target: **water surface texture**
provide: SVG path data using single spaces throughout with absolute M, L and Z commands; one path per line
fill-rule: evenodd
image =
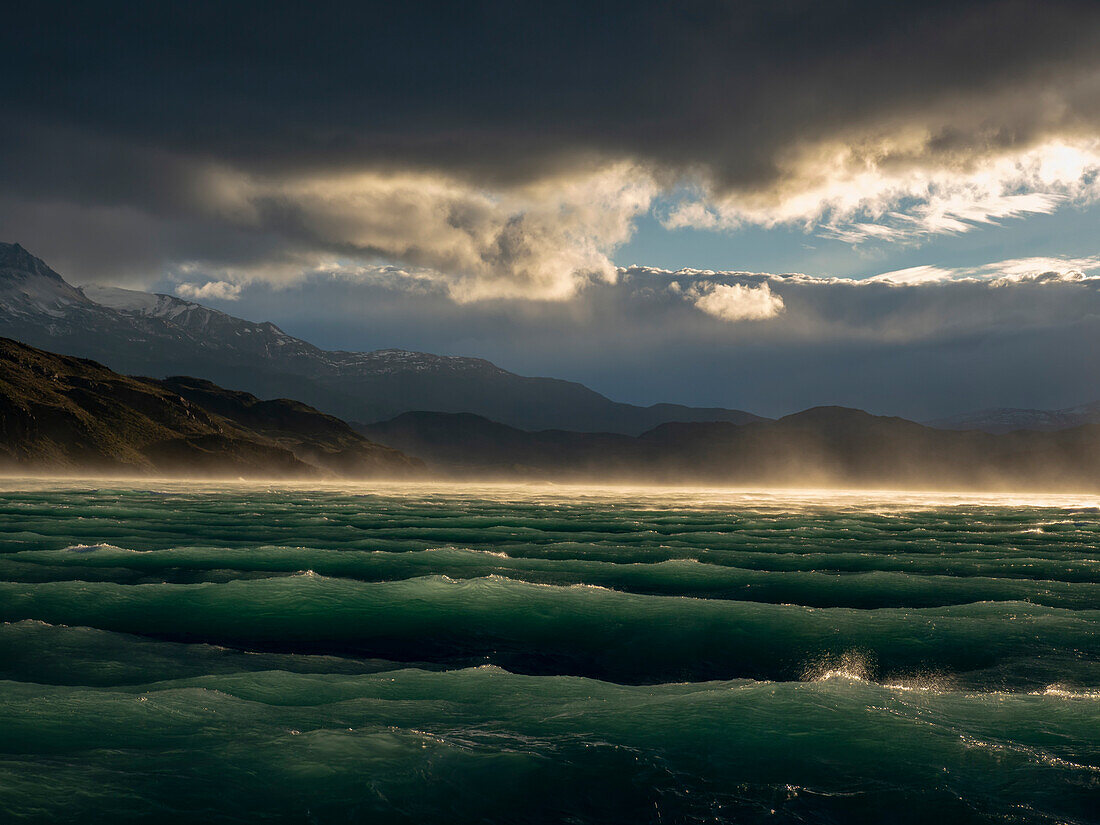
M 0 820 L 14 822 L 653 822 L 939 822 L 1091 823 L 1100 821 L 1100 513 L 1097 499 L 570 489 L 547 487 L 328 487 L 8 481 L 0 489 Z

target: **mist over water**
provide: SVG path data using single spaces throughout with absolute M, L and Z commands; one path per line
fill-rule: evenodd
M 932 822 L 1098 822 L 1100 794 L 1100 498 L 1092 497 L 567 488 L 548 486 L 344 485 L 7 481 L 0 486 L 0 816 L 17 822 Z

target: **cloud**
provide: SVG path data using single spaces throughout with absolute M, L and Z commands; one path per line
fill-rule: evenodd
M 518 297 L 541 300 L 564 300 L 590 281 L 614 281 L 618 273 L 608 254 L 631 237 L 634 218 L 648 208 L 656 189 L 646 172 L 630 164 L 613 165 L 497 191 L 476 190 L 463 182 L 435 174 L 364 174 L 330 178 L 253 182 L 242 196 L 260 220 L 276 214 L 286 236 L 310 247 L 352 260 L 393 259 L 435 272 L 452 297 L 459 302 Z
M 933 235 L 966 233 L 977 227 L 1031 214 L 1049 214 L 1065 203 L 1090 203 L 1100 197 L 1100 140 L 1091 137 L 1075 140 L 1053 139 L 1034 147 L 1017 148 L 971 159 L 960 167 L 929 150 L 936 136 L 930 133 L 910 139 L 910 145 L 895 145 L 887 141 L 871 150 L 855 146 L 817 147 L 788 162 L 770 189 L 725 194 L 705 189 L 673 206 L 662 219 L 666 228 L 736 229 L 744 225 L 794 225 L 851 243 L 916 241 Z
M 181 297 L 198 301 L 207 300 L 233 301 L 239 298 L 241 290 L 241 285 L 222 281 L 210 281 L 200 285 L 184 283 L 177 286 L 176 293 Z
M 775 317 L 783 311 L 784 305 L 782 298 L 772 293 L 768 283 L 757 286 L 749 286 L 741 284 L 719 284 L 696 285 L 686 293 L 688 298 L 699 310 L 722 320 L 732 322 L 762 320 Z
M 404 274 L 322 272 L 275 289 L 260 281 L 244 286 L 233 313 L 256 320 L 271 320 L 287 331 L 323 346 L 339 349 L 404 348 L 487 358 L 514 372 L 581 381 L 613 398 L 646 404 L 664 401 L 736 407 L 767 414 L 784 414 L 818 404 L 843 404 L 923 420 L 964 410 L 1003 406 L 1058 408 L 1097 399 L 1100 382 L 1100 279 L 971 277 L 904 284 L 790 274 L 632 268 L 620 270 L 615 282 L 597 281 L 567 300 L 537 303 L 515 298 L 457 304 L 434 279 L 411 292 Z M 764 288 L 783 303 L 782 311 L 766 320 L 729 322 L 704 313 L 691 298 L 699 294 L 762 294 Z
M 396 265 L 401 271 L 432 270 L 453 300 L 562 299 L 617 277 L 611 258 L 652 204 L 689 193 L 662 214 L 666 226 L 727 230 L 747 225 L 791 226 L 861 245 L 907 244 L 1095 200 L 1100 156 L 1100 5 L 1066 0 L 1035 4 L 996 0 L 818 3 L 802 0 L 749 3 L 502 3 L 317 4 L 276 9 L 257 3 L 135 4 L 106 1 L 86 10 L 40 2 L 10 10 L 0 35 L 0 223 L 8 234 L 85 279 L 139 284 L 190 266 L 221 272 L 285 283 L 317 269 Z
M 698 324 L 680 313 L 683 305 L 720 317 L 728 309 L 730 320 L 769 318 L 768 324 L 726 324 L 724 332 L 713 333 L 729 341 L 762 346 L 814 346 L 850 342 L 888 347 L 909 346 L 924 342 L 958 340 L 1018 330 L 1070 325 L 1100 316 L 1100 275 L 1090 276 L 1067 264 L 1100 264 L 1100 259 L 1055 259 L 1056 269 L 1047 268 L 1053 259 L 1019 259 L 968 268 L 915 267 L 867 279 L 825 278 L 808 275 L 690 270 L 673 271 L 634 266 L 622 272 L 620 289 L 649 304 L 651 315 L 635 309 L 635 321 L 659 328 L 675 318 L 677 323 Z
M 1058 281 L 1079 281 L 1089 279 L 1088 273 L 1100 269 L 1100 255 L 1074 258 L 1034 257 L 1010 259 L 974 267 L 958 267 L 950 268 L 928 265 L 922 265 L 880 274 L 863 280 L 858 283 L 870 283 L 881 282 L 899 284 L 933 283 L 947 281 L 972 280 L 1016 281 L 1027 280 Z
M 609 255 L 632 236 L 635 217 L 647 210 L 658 188 L 648 170 L 628 162 L 596 165 L 523 184 L 491 189 L 442 173 L 402 171 L 339 173 L 258 174 L 194 159 L 101 142 L 83 149 L 99 156 L 99 162 L 68 152 L 66 140 L 51 146 L 54 155 L 42 166 L 43 194 L 28 182 L 19 196 L 4 197 L 0 185 L 0 223 L 8 233 L 82 280 L 147 284 L 162 277 L 189 282 L 200 279 L 285 284 L 317 271 L 354 271 L 400 263 L 392 272 L 413 271 L 433 276 L 456 302 L 524 297 L 534 300 L 563 300 L 592 280 L 614 280 L 618 275 Z M 102 193 L 116 187 L 112 199 L 100 194 L 58 199 L 56 189 L 83 177 L 89 192 Z M 162 165 L 172 171 L 166 179 L 154 173 Z M 130 182 L 119 188 L 117 181 L 129 176 Z M 189 182 L 185 193 L 176 180 Z
M 862 280 L 863 283 L 881 282 L 908 285 L 924 283 L 934 283 L 943 281 L 954 280 L 958 271 L 930 265 L 919 265 L 878 275 Z

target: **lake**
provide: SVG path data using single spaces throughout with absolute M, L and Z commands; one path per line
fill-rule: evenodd
M 467 485 L 324 485 L 6 479 L 0 490 L 0 815 L 13 822 L 753 822 L 1098 822 L 1100 813 L 1100 497 Z

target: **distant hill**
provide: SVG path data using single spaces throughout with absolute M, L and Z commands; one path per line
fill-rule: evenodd
M 468 413 L 409 412 L 385 422 L 356 426 L 359 431 L 373 440 L 390 445 L 405 445 L 398 448 L 425 460 L 433 470 L 451 474 L 470 475 L 605 477 L 635 471 L 638 460 L 638 438 L 616 433 L 596 433 L 554 430 L 529 432 Z
M 0 337 L 0 471 L 88 471 L 147 474 L 152 473 L 297 477 L 406 475 L 423 471 L 423 465 L 398 451 L 369 441 L 342 421 L 290 400 L 262 401 L 250 394 L 225 390 L 209 382 L 190 378 L 152 379 L 126 377 L 92 361 L 49 353 Z
M 1018 430 L 1055 431 L 1079 426 L 1090 423 L 1100 423 L 1100 401 L 1078 406 L 1055 410 L 1047 410 L 1012 408 L 995 408 L 960 414 L 927 422 L 928 426 L 952 430 L 978 430 L 991 433 L 1006 433 Z
M 860 410 L 822 406 L 767 423 L 666 423 L 639 436 L 553 431 L 526 432 L 471 415 L 412 413 L 359 429 L 370 438 L 424 459 L 432 470 L 458 477 L 528 478 L 740 485 L 854 486 L 917 489 L 1037 489 L 1100 490 L 1100 425 L 1089 425 L 1056 432 L 1018 432 L 1004 435 L 938 430 L 905 419 L 874 416 Z
M 644 407 L 615 402 L 578 383 L 550 378 L 525 377 L 506 371 L 483 359 L 445 356 L 391 349 L 366 352 L 326 351 L 285 333 L 273 324 L 247 321 L 173 296 L 102 287 L 76 288 L 18 244 L 0 244 L 0 334 L 46 349 L 93 359 L 121 372 L 162 377 L 178 374 L 197 375 L 223 385 L 237 387 L 261 397 L 293 397 L 346 420 L 365 422 L 384 420 L 407 411 L 471 412 L 524 429 L 553 428 L 638 434 L 667 421 L 724 421 L 743 423 L 764 419 L 744 411 L 663 404 Z
M 739 485 L 864 486 L 929 489 L 983 488 L 1100 490 L 1100 423 L 1055 431 L 1017 431 L 1005 434 L 935 429 L 914 422 L 838 407 L 815 408 L 777 420 L 735 424 L 727 422 L 670 422 L 638 435 L 552 430 L 526 431 L 468 413 L 410 412 L 357 430 L 296 400 L 262 400 L 249 393 L 224 389 L 207 380 L 185 377 L 161 379 L 125 377 L 93 361 L 53 354 L 0 337 L 0 471 L 153 473 L 264 477 L 355 477 L 421 475 L 427 470 L 443 476 Z

